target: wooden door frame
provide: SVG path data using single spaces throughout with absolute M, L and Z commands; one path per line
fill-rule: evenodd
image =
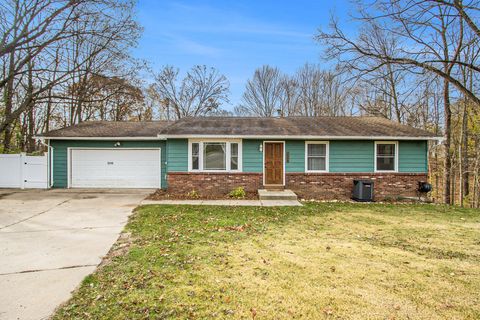
M 285 182 L 286 170 L 285 172 L 286 164 L 286 159 L 285 154 L 286 156 L 285 145 L 285 141 L 274 141 L 266 140 L 268 141 L 263 141 L 262 150 L 263 150 L 262 161 L 263 182 L 263 186 L 266 186 L 265 181 L 266 172 L 265 171 L 265 158 L 266 154 L 265 150 L 265 144 L 270 143 L 282 143 L 283 145 L 283 183 L 281 184 L 268 184 L 268 186 L 285 186 Z

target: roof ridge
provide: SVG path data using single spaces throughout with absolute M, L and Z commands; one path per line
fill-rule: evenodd
M 327 119 L 335 118 L 354 119 L 371 118 L 375 118 L 389 120 L 383 117 L 368 115 L 354 115 L 350 116 L 344 115 L 338 116 L 289 116 L 279 117 L 275 116 L 271 117 L 255 116 L 189 116 L 181 118 L 173 122 L 193 120 L 191 119 L 213 120 L 224 119 L 246 119 L 250 120 L 254 119 L 269 120 L 292 119 L 324 119 L 329 118 Z
M 348 137 L 432 137 L 436 135 L 426 130 L 399 123 L 382 117 L 368 116 L 324 116 L 314 117 L 304 116 L 280 117 L 244 117 L 219 116 L 215 117 L 185 117 L 176 121 L 164 120 L 132 121 L 111 121 L 99 120 L 85 121 L 77 125 L 45 132 L 42 136 L 61 137 L 80 137 L 84 136 L 97 137 L 149 137 L 184 135 L 206 135 L 229 136 L 233 135 L 246 136 L 289 136 Z

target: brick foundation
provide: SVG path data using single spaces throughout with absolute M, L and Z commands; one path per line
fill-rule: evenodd
M 200 196 L 205 196 L 226 195 L 235 188 L 241 186 L 248 192 L 255 192 L 262 187 L 263 179 L 262 173 L 199 173 L 177 172 L 171 172 L 167 174 L 168 187 L 168 191 L 174 194 L 180 194 L 184 195 L 193 190 L 197 191 Z
M 376 201 L 388 198 L 395 198 L 399 196 L 417 196 L 416 190 L 419 181 L 427 181 L 427 173 L 406 173 L 286 173 L 286 188 L 295 192 L 301 199 L 336 200 L 349 200 L 352 195 L 353 179 L 369 179 L 374 181 L 374 194 Z M 202 173 L 172 172 L 167 175 L 169 193 L 184 195 L 195 189 L 200 195 L 225 195 L 235 188 L 241 186 L 248 192 L 254 192 L 263 186 L 263 173 Z
M 374 181 L 374 196 L 375 200 L 381 200 L 389 198 L 395 198 L 399 196 L 417 196 L 418 181 L 427 181 L 427 174 L 405 173 L 302 173 L 290 173 L 286 175 L 286 188 L 293 190 L 298 195 L 300 199 L 343 200 L 352 199 L 353 180 L 362 179 L 366 179 Z

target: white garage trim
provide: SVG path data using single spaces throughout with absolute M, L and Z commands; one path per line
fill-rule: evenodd
M 137 148 L 108 148 L 102 147 L 98 148 L 92 147 L 67 147 L 67 187 L 70 188 L 75 187 L 72 184 L 72 151 L 77 150 L 109 150 L 107 151 L 124 150 L 130 151 L 139 150 L 158 150 L 159 156 L 158 167 L 159 171 L 158 182 L 159 180 L 158 186 L 154 186 L 157 188 L 161 188 L 162 173 L 161 169 L 162 157 L 161 152 L 161 148 L 147 148 L 149 147 L 141 148 L 143 147 Z M 108 187 L 99 186 L 99 188 L 106 188 Z M 128 188 L 126 187 L 117 187 L 120 188 Z M 95 188 L 94 186 L 90 188 Z M 149 186 L 145 188 L 150 188 Z M 141 188 L 143 187 L 136 187 Z M 137 188 L 133 187 L 131 188 Z M 116 187 L 111 187 L 114 188 Z

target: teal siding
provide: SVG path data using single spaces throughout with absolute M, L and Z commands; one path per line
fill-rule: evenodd
M 287 161 L 285 165 L 285 172 L 305 172 L 305 141 L 301 140 L 287 140 L 285 143 L 285 150 L 287 153 Z
M 243 139 L 243 172 L 254 172 L 259 173 L 263 172 L 263 152 L 259 151 L 259 147 L 263 144 L 263 140 L 257 140 Z M 305 153 L 304 155 L 305 147 L 304 141 L 298 140 L 289 140 L 285 142 L 285 151 L 289 153 L 288 160 L 285 165 L 286 172 L 304 172 Z
M 329 172 L 374 172 L 374 141 L 337 141 L 329 142 Z M 167 187 L 166 174 L 170 172 L 188 172 L 188 139 L 170 139 L 166 141 L 120 141 L 123 148 L 153 148 L 160 147 L 162 151 L 162 161 L 161 165 L 162 177 L 161 181 L 163 189 Z M 53 148 L 53 187 L 62 188 L 67 187 L 67 147 L 102 148 L 112 148 L 115 141 L 92 141 L 52 140 L 50 143 Z M 399 172 L 423 173 L 428 171 L 428 155 L 427 150 L 428 146 L 426 141 L 399 141 Z M 263 173 L 263 152 L 259 151 L 259 146 L 263 144 L 263 140 L 244 139 L 242 148 L 243 160 L 243 172 Z M 286 140 L 285 145 L 285 150 L 288 154 L 286 165 L 286 172 L 305 172 L 305 140 Z
M 264 142 L 261 140 L 252 140 L 244 139 L 242 144 L 243 164 L 243 172 L 252 172 L 259 173 L 263 172 L 263 152 L 259 151 L 259 147 Z
M 67 148 L 72 147 L 99 148 L 114 148 L 114 144 L 118 141 L 83 141 L 79 140 L 75 141 L 69 140 L 51 140 L 50 144 L 53 148 L 53 188 L 66 188 L 68 185 L 67 170 L 68 172 L 67 153 Z M 166 154 L 165 141 L 121 141 L 121 148 L 156 148 L 160 147 L 162 152 L 161 159 L 161 175 L 162 173 L 161 182 L 162 188 L 166 188 L 166 167 L 164 159 Z
M 374 141 L 368 141 L 334 140 L 329 142 L 329 172 L 374 172 Z M 418 173 L 427 172 L 427 141 L 399 141 L 399 172 L 407 172 Z M 259 146 L 264 142 L 261 140 L 243 140 L 243 172 L 263 172 L 263 153 L 259 151 Z M 285 164 L 286 172 L 305 172 L 305 140 L 287 140 L 285 143 L 285 149 L 289 154 L 287 163 Z
M 374 141 L 330 141 L 329 146 L 330 150 L 329 169 L 330 172 L 374 172 Z
M 168 172 L 188 172 L 188 139 L 168 139 L 167 142 L 167 168 Z
M 428 172 L 428 146 L 426 141 L 399 141 L 399 172 L 403 172 L 422 173 Z

